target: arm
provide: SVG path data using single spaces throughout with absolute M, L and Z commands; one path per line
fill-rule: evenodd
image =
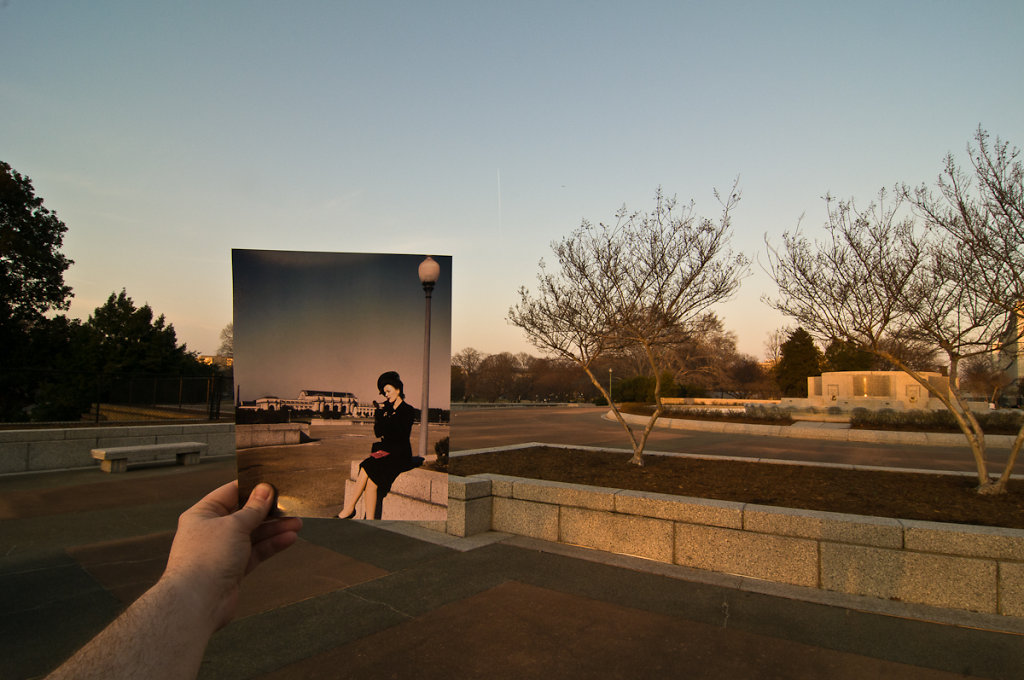
M 146 678 L 150 680 L 196 677 L 210 635 L 232 619 L 237 602 L 239 586 L 244 576 L 262 562 L 295 542 L 302 521 L 294 517 L 265 521 L 271 509 L 273 495 L 270 485 L 261 484 L 256 487 L 244 507 L 235 511 L 237 499 L 237 481 L 217 489 L 181 515 L 165 571 L 160 580 L 109 626 L 50 676 L 49 680 L 93 678 Z
M 382 405 L 376 406 L 374 413 L 374 436 L 379 438 L 386 432 L 388 423 L 394 413 L 394 409 L 389 402 L 385 401 Z

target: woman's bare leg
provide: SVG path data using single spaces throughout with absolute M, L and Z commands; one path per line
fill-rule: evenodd
M 372 480 L 368 480 L 365 486 L 365 493 L 363 499 L 366 519 L 378 519 L 375 515 L 378 490 L 377 486 Z
M 360 466 L 355 484 L 355 488 L 352 494 L 346 494 L 346 501 L 338 517 L 342 518 L 346 518 L 353 513 L 356 505 L 359 499 L 363 494 L 368 482 L 368 477 L 364 469 Z M 375 485 L 373 490 L 377 491 Z

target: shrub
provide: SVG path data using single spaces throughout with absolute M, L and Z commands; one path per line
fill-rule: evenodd
M 437 457 L 437 467 L 446 468 L 449 460 L 449 454 L 450 438 L 447 436 L 435 443 L 434 450 Z
M 1013 435 L 1017 434 L 1024 422 L 1024 412 L 1018 411 L 1002 410 L 998 410 L 983 414 L 978 415 L 979 423 L 986 433 L 997 434 L 1006 434 Z
M 792 410 L 788 408 L 782 408 L 776 405 L 754 404 L 747 404 L 744 408 L 744 414 L 747 418 L 773 424 L 789 424 L 793 422 L 792 414 Z

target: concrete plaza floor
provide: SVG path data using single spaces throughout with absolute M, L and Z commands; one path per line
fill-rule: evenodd
M 207 650 L 200 678 L 687 678 L 710 679 L 763 678 L 1019 678 L 1024 667 L 1024 635 L 968 617 L 964 623 L 925 621 L 895 604 L 887 615 L 867 610 L 857 601 L 814 602 L 777 593 L 724 588 L 677 567 L 501 535 L 456 539 L 407 525 L 308 519 L 297 545 L 259 568 L 245 581 L 236 619 L 213 638 Z M 0 477 L 0 678 L 12 680 L 42 676 L 89 639 L 160 576 L 179 513 L 212 488 L 235 477 L 235 460 L 226 459 L 189 467 L 151 467 L 111 476 L 92 470 Z

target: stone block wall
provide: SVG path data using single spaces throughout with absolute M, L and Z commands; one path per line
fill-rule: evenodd
M 302 443 L 304 436 L 309 437 L 309 426 L 303 423 L 282 423 L 280 424 L 267 424 L 239 425 L 235 426 L 236 444 L 238 449 L 258 447 L 292 445 Z
M 32 472 L 99 466 L 89 453 L 93 448 L 195 441 L 207 443 L 209 447 L 204 457 L 235 455 L 235 426 L 231 423 L 197 424 L 176 424 L 149 426 L 123 426 L 0 431 L 0 474 Z
M 705 570 L 818 589 L 955 609 L 1024 617 L 1024 531 L 1019 530 L 902 520 L 790 509 L 524 479 L 495 475 L 477 475 L 470 477 L 448 476 L 448 533 L 462 537 L 491 530 L 640 557 Z

